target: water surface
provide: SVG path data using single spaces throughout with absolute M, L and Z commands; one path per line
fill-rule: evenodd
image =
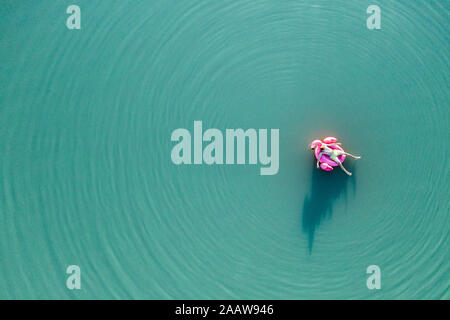
M 0 23 L 0 297 L 8 299 L 105 299 L 109 298 L 182 299 L 449 299 L 449 199 L 448 190 L 449 74 L 448 3 L 444 1 L 248 1 L 111 1 L 76 0 L 82 11 L 81 30 L 68 30 L 65 25 L 67 1 L 14 1 L 1 1 Z M 202 120 L 205 128 L 280 128 L 280 170 L 276 176 L 259 176 L 259 166 L 176 166 L 170 161 L 171 132 L 178 127 L 193 130 L 193 120 Z M 338 136 L 348 151 L 363 157 L 345 163 L 354 176 L 317 171 L 307 144 L 316 137 Z M 72 292 L 65 287 L 67 265 L 80 265 L 82 272 L 82 290 Z M 374 292 L 366 288 L 366 267 L 375 264 L 382 268 L 382 289 Z M 382 30 L 366 29 L 367 5 L 379 4 L 382 16 Z

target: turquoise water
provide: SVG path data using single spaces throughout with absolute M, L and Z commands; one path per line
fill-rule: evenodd
M 449 150 L 447 142 L 449 127 L 449 5 L 448 1 L 265 1 L 111 1 L 5 1 L 0 6 L 0 298 L 7 299 L 170 299 L 449 299 Z M 171 161 L 171 132 L 177 128 L 193 129 L 193 120 L 202 120 L 204 128 L 279 128 L 280 168 L 277 175 L 261 176 L 256 165 L 175 166 Z M 329 135 L 338 136 L 348 151 L 362 156 L 362 160 L 345 160 L 352 178 L 336 170 L 330 174 L 318 171 L 307 145 L 311 140 Z M 82 290 L 66 289 L 66 267 L 78 264 L 82 273 Z M 72 3 L 81 7 L 81 30 L 66 29 L 66 7 Z M 372 3 L 381 7 L 381 30 L 366 29 L 367 8 Z M 381 291 L 366 288 L 368 265 L 381 267 Z

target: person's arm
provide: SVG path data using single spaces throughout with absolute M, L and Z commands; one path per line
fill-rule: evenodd
M 320 153 L 317 160 L 316 165 L 317 168 L 319 168 L 319 161 L 321 158 L 323 154 L 323 151 L 321 152 Z

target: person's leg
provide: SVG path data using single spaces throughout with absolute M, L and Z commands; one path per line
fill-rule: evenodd
M 359 159 L 362 157 L 358 156 L 355 156 L 349 153 L 345 152 L 344 153 L 344 154 L 351 157 L 355 159 Z
M 340 167 L 347 175 L 351 176 L 352 174 L 344 168 L 344 167 L 341 162 L 338 158 L 339 155 L 344 153 L 342 152 L 343 153 L 337 152 L 334 153 L 334 154 L 330 156 L 331 160 L 332 160 L 337 163 Z
M 339 165 L 342 170 L 348 175 L 350 176 L 353 174 L 351 173 L 345 169 L 341 162 L 339 160 L 337 161 L 336 161 Z

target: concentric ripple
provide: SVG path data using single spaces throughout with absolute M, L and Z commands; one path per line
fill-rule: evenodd
M 158 299 L 338 299 L 448 299 L 449 219 L 448 179 L 449 77 L 448 4 L 444 1 L 417 1 L 373 2 L 381 7 L 382 29 L 371 31 L 366 28 L 367 4 L 360 1 L 144 1 L 82 1 L 77 1 L 82 13 L 82 30 L 68 30 L 65 26 L 65 3 L 39 2 L 2 4 L 0 46 L 0 175 L 0 294 L 2 298 L 83 299 L 133 298 Z M 179 127 L 193 131 L 193 121 L 202 119 L 204 128 L 280 128 L 280 170 L 276 176 L 259 176 L 259 165 L 176 166 L 170 160 L 171 132 Z M 307 143 L 327 135 L 337 135 L 349 152 L 362 155 L 362 160 L 346 160 L 345 164 L 354 175 L 348 178 L 339 171 L 326 175 L 316 170 Z M 66 288 L 66 267 L 75 264 L 82 269 L 82 291 L 71 291 Z M 366 289 L 366 267 L 377 264 L 382 269 L 382 291 Z

